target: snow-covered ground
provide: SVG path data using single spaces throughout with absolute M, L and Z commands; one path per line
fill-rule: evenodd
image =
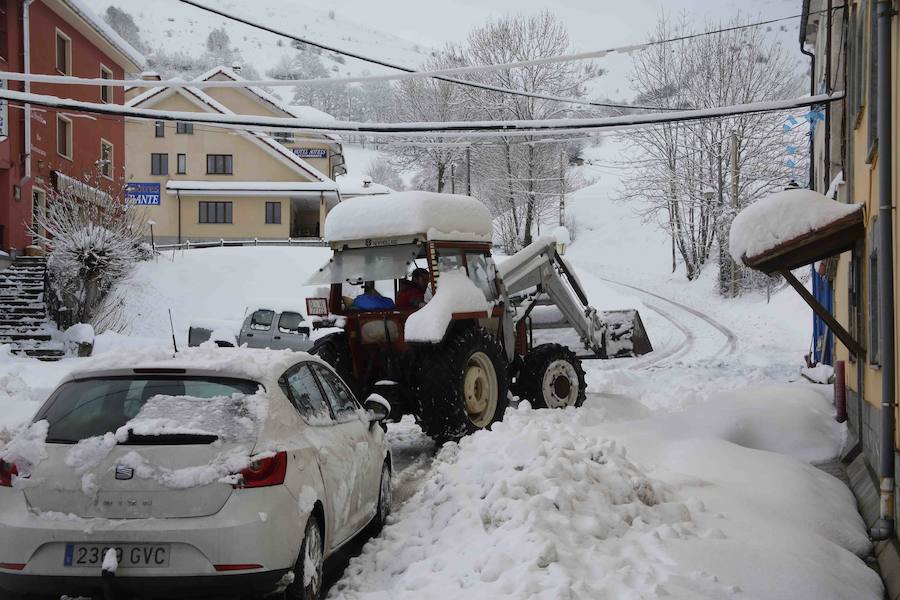
M 395 455 L 398 508 L 381 536 L 369 542 L 329 593 L 332 598 L 656 598 L 881 598 L 881 580 L 860 558 L 871 549 L 852 495 L 842 483 L 810 465 L 838 455 L 846 429 L 834 422 L 829 387 L 804 383 L 798 372 L 809 342 L 811 314 L 791 290 L 724 303 L 714 292 L 714 266 L 693 284 L 670 272 L 670 250 L 662 233 L 634 218 L 633 208 L 612 203 L 604 180 L 571 196 L 568 208 L 577 227 L 568 255 L 594 304 L 601 309 L 638 307 L 656 351 L 641 358 L 586 362 L 589 398 L 581 409 L 535 411 L 526 406 L 510 410 L 504 423 L 438 451 L 409 418 L 388 429 Z M 329 254 L 324 248 L 244 248 L 192 250 L 145 263 L 117 292 L 128 327 L 124 334 L 100 334 L 96 352 L 125 352 L 130 347 L 169 346 L 168 308 L 172 309 L 178 341 L 183 344 L 188 323 L 195 318 L 235 318 L 257 297 L 300 298 L 314 292 L 302 282 Z M 14 357 L 0 350 L 0 425 L 14 429 L 26 419 L 61 377 L 84 359 L 47 363 Z

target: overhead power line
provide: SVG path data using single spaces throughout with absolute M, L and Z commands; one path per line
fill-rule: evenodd
M 264 31 L 331 52 L 373 64 L 409 73 L 418 73 L 415 69 L 380 59 L 368 57 L 355 52 L 345 50 L 275 29 L 266 25 L 248 20 L 200 3 L 193 0 L 179 0 L 180 2 L 194 6 L 200 9 L 220 16 Z M 431 78 L 477 89 L 549 101 L 596 107 L 653 110 L 660 110 L 660 107 L 656 107 L 600 102 L 538 93 L 521 90 L 517 90 L 440 75 L 429 75 Z
M 549 135 L 567 132 L 610 129 L 629 129 L 643 126 L 749 114 L 781 111 L 804 106 L 811 106 L 841 99 L 845 94 L 841 91 L 809 97 L 772 101 L 758 102 L 714 108 L 596 118 L 532 120 L 377 123 L 338 121 L 325 121 L 314 123 L 304 119 L 246 115 L 145 109 L 113 104 L 83 102 L 59 97 L 0 89 L 0 98 L 15 102 L 66 110 L 86 112 L 90 114 L 112 115 L 157 121 L 175 121 L 206 124 L 250 130 L 277 131 L 303 131 L 315 133 L 356 133 L 376 135 L 417 137 L 422 135 L 434 137 L 463 135 L 477 137 L 494 136 Z
M 160 80 L 86 78 L 62 75 L 51 75 L 11 72 L 0 72 L 0 79 L 68 85 L 134 87 L 141 88 L 180 87 L 211 88 L 278 87 L 315 86 L 431 78 L 440 76 L 490 72 L 530 66 L 599 58 L 612 54 L 629 54 L 659 45 L 693 39 L 699 37 L 755 27 L 798 18 L 798 14 L 719 29 L 643 43 L 613 47 L 606 49 L 578 53 L 550 56 L 527 60 L 485 65 L 475 65 L 423 71 L 409 70 L 405 72 L 332 78 L 328 77 L 305 79 L 211 80 L 202 81 L 178 79 Z M 662 107 L 648 107 L 624 104 L 609 104 L 616 107 L 662 110 Z M 192 5 L 201 6 L 187 0 L 183 0 Z M 303 39 L 304 43 L 317 44 Z

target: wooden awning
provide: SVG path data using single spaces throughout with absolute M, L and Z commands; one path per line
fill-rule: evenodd
M 743 257 L 744 264 L 748 267 L 769 274 L 797 268 L 841 253 L 852 249 L 858 240 L 864 239 L 865 229 L 863 210 L 860 209 L 807 233 L 786 241 L 771 249 L 757 255 Z

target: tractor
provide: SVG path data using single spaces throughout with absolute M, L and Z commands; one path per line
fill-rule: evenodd
M 332 258 L 309 278 L 307 285 L 328 286 L 327 298 L 318 302 L 344 329 L 316 340 L 311 352 L 331 364 L 360 398 L 375 392 L 389 400 L 394 421 L 406 414 L 414 415 L 425 433 L 439 441 L 454 440 L 500 421 L 513 395 L 537 408 L 579 407 L 586 399 L 585 373 L 580 360 L 635 356 L 653 351 L 637 310 L 599 312 L 590 306 L 584 290 L 568 264 L 557 252 L 555 239 L 544 237 L 496 265 L 492 251 L 492 219 L 485 205 L 472 197 L 424 192 L 403 192 L 345 200 L 333 209 L 325 221 L 325 240 L 333 250 Z M 356 287 L 371 281 L 382 297 L 395 298 L 402 282 L 416 269 L 428 270 L 427 303 L 421 308 L 384 307 L 374 310 L 355 310 L 352 295 Z M 578 355 L 566 345 L 556 343 L 534 344 L 534 329 L 549 326 L 545 319 L 536 327 L 531 315 L 538 306 L 557 315 L 550 326 L 575 330 L 587 354 Z

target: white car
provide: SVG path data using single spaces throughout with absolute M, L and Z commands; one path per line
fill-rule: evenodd
M 193 348 L 161 361 L 121 356 L 68 376 L 38 411 L 32 423 L 0 451 L 0 598 L 18 595 L 112 597 L 194 595 L 253 597 L 277 592 L 287 598 L 318 598 L 324 559 L 368 525 L 381 526 L 391 507 L 391 457 L 380 421 L 390 412 L 386 401 L 376 395 L 367 400 L 365 411 L 329 365 L 306 353 L 243 349 Z

